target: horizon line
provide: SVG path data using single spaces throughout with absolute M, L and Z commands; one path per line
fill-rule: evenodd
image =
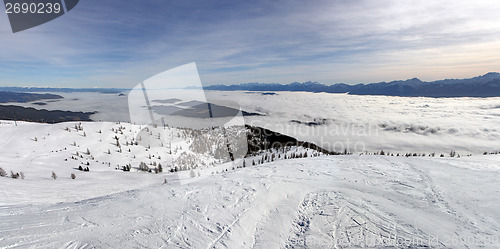
M 350 84 L 341 82 L 329 84 L 325 84 L 317 81 L 309 81 L 285 83 L 267 82 L 249 82 L 229 84 L 220 84 L 216 83 L 208 85 L 204 85 L 203 87 L 219 86 L 235 86 L 249 84 L 275 85 L 281 85 L 285 86 L 297 83 L 300 84 L 311 83 L 315 83 L 320 84 L 326 86 L 330 86 L 338 84 L 343 84 L 352 86 L 362 84 L 367 85 L 369 84 L 399 82 L 402 81 L 414 80 L 416 79 L 422 82 L 430 83 L 439 81 L 450 80 L 463 80 L 472 79 L 485 76 L 489 74 L 500 74 L 500 72 L 489 72 L 484 74 L 469 78 L 448 78 L 430 81 L 423 81 L 416 77 L 405 79 L 365 83 L 354 83 Z M 101 90 L 105 89 L 114 90 L 132 90 L 132 88 L 126 88 L 104 87 L 66 87 L 44 86 L 0 86 L 0 89 L 7 88 L 18 88 L 27 89 L 31 88 L 50 89 L 58 89 L 81 90 Z M 191 89 L 198 89 L 201 87 L 193 86 L 188 86 L 183 88 L 168 88 L 171 89 L 182 89 L 186 90 Z

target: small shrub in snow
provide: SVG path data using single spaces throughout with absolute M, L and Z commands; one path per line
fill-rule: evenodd
M 147 165 L 146 163 L 142 162 L 141 162 L 139 166 L 139 170 L 142 171 L 144 171 L 149 172 L 150 170 L 150 169 Z
M 454 150 L 451 150 L 450 154 L 449 152 L 450 157 L 455 157 L 456 153 Z
M 11 178 L 16 179 L 18 179 L 20 177 L 19 173 L 14 173 L 12 170 L 11 172 Z
M 3 177 L 7 176 L 7 173 L 4 169 L 0 167 L 0 176 Z
M 132 165 L 128 164 L 127 165 L 122 167 L 122 170 L 125 172 L 129 172 L 131 170 L 131 166 Z

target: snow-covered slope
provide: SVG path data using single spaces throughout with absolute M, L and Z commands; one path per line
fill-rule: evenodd
M 74 202 L 69 198 L 64 203 L 50 204 L 3 206 L 0 212 L 0 247 L 75 248 L 273 248 L 294 247 L 321 248 L 391 247 L 476 248 L 497 248 L 500 225 L 499 194 L 497 185 L 500 158 L 496 156 L 464 158 L 402 158 L 383 156 L 325 156 L 321 157 L 278 161 L 214 175 L 189 184 L 180 185 L 173 181 L 164 185 L 158 183 L 128 191 L 102 196 L 97 193 L 95 198 Z M 26 191 L 20 186 L 9 191 L 16 195 L 36 195 Z M 41 192 L 47 198 L 54 198 L 58 193 Z M 101 186 L 112 184 L 96 180 L 95 184 Z M 0 179 L 4 187 L 11 179 Z M 468 169 L 469 164 L 484 165 Z M 40 188 L 52 183 L 44 183 L 40 180 Z
M 7 181 L 0 190 L 5 198 L 0 198 L 0 204 L 44 202 L 56 202 L 70 199 L 74 201 L 94 197 L 96 192 L 102 195 L 114 193 L 162 182 L 167 178 L 181 179 L 183 184 L 215 174 L 256 164 L 300 156 L 317 156 L 323 154 L 311 149 L 292 146 L 284 150 L 257 151 L 247 156 L 247 128 L 237 126 L 200 130 L 193 129 L 138 125 L 127 123 L 95 122 L 73 122 L 54 124 L 44 124 L 8 121 L 0 121 L 0 137 L 4 140 L 0 141 L 0 166 L 8 175 L 20 173 L 18 181 Z M 34 195 L 15 195 L 11 190 L 20 187 Z M 59 193 L 48 199 L 40 192 Z M 252 146 L 260 147 L 258 140 L 252 140 Z M 52 179 L 54 172 L 58 180 Z M 70 178 L 73 173 L 77 179 Z M 232 154 L 228 153 L 228 145 Z M 95 184 L 101 182 L 106 184 Z
M 233 162 L 200 153 L 196 154 L 206 165 L 199 164 L 195 169 L 175 172 L 167 172 L 171 165 L 183 166 L 182 162 L 174 163 L 182 153 L 194 153 L 190 145 L 195 139 L 188 130 L 165 127 L 143 127 L 122 123 L 68 123 L 48 125 L 2 121 L 0 135 L 4 139 L 0 146 L 0 166 L 9 172 L 24 172 L 25 179 L 0 178 L 0 248 L 276 248 L 346 248 L 369 247 L 496 248 L 500 246 L 500 210 L 498 180 L 500 176 L 500 156 L 494 155 L 453 158 L 370 156 L 349 155 L 328 156 L 301 148 L 290 148 L 286 161 L 281 153 L 279 158 L 263 160 L 264 153 Z M 165 164 L 163 173 L 137 172 L 139 162 Z M 154 147 L 146 141 L 173 143 L 167 147 Z M 132 164 L 132 170 L 127 173 L 116 167 Z M 90 163 L 88 172 L 79 171 L 77 166 L 87 167 L 86 162 Z M 308 158 L 287 159 L 305 152 Z M 140 136 L 141 143 L 129 146 L 125 143 L 137 141 Z M 56 180 L 51 178 L 52 170 L 59 176 Z M 266 161 L 252 166 L 252 161 Z M 123 152 L 115 142 L 117 136 Z M 69 178 L 71 173 L 76 173 L 76 179 Z M 246 167 L 242 167 L 242 160 L 246 160 Z

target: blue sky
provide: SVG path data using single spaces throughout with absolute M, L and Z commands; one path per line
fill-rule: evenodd
M 423 80 L 472 77 L 492 71 L 500 71 L 500 4 L 498 0 L 456 1 L 366 0 L 338 1 L 333 0 L 287 1 L 227 1 L 105 0 L 82 0 L 71 12 L 49 23 L 15 34 L 11 32 L 7 16 L 2 9 L 0 16 L 0 86 L 108 87 L 120 87 L 129 88 L 158 73 L 191 62 L 197 63 L 203 84 L 232 84 L 252 82 L 281 83 L 316 81 L 327 84 L 338 83 L 366 83 L 418 77 Z

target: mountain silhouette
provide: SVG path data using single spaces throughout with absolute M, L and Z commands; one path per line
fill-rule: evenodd
M 500 74 L 495 72 L 491 72 L 484 75 L 467 79 L 448 79 L 429 82 L 422 81 L 417 78 L 396 81 L 375 83 L 350 85 L 341 83 L 330 85 L 325 85 L 317 82 L 293 83 L 284 85 L 280 84 L 249 83 L 236 85 L 215 85 L 204 87 L 205 90 L 244 91 L 296 91 L 315 92 L 338 93 L 346 93 L 356 95 L 375 95 L 421 97 L 500 97 Z

